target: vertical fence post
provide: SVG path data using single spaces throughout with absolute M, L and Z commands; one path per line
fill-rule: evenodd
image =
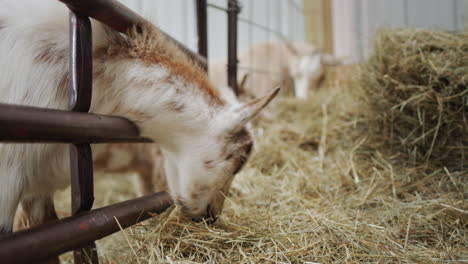
M 207 18 L 207 0 L 196 0 L 197 29 L 198 39 L 198 53 L 203 56 L 208 60 L 208 41 Z M 208 70 L 208 62 L 207 65 L 206 70 Z
M 233 90 L 236 95 L 238 95 L 237 70 L 238 68 L 237 47 L 237 33 L 238 19 L 238 15 L 240 11 L 240 7 L 237 0 L 228 0 L 228 61 L 227 69 L 228 77 L 228 84 Z
M 91 104 L 92 88 L 92 30 L 89 18 L 70 11 L 70 92 L 69 105 L 72 111 L 83 112 L 88 112 Z M 70 147 L 70 156 L 72 204 L 72 214 L 75 215 L 88 211 L 92 208 L 94 197 L 93 175 L 92 152 L 89 144 L 72 144 Z M 98 263 L 96 246 L 94 242 L 74 251 L 74 255 L 75 263 Z

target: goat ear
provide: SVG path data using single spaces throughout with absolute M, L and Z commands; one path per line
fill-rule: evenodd
M 269 95 L 255 99 L 249 102 L 243 104 L 232 110 L 234 118 L 231 121 L 229 126 L 227 130 L 228 133 L 235 133 L 239 131 L 253 118 L 263 109 L 276 97 L 280 90 L 279 87 L 272 91 Z
M 244 95 L 247 93 L 246 88 L 246 82 L 249 76 L 249 74 L 247 73 L 245 74 L 244 74 L 238 86 L 238 92 L 239 96 Z

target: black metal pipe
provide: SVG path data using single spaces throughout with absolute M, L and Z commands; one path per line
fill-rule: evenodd
M 36 263 L 42 261 L 88 244 L 92 241 L 100 239 L 121 230 L 119 224 L 122 228 L 126 228 L 151 217 L 151 214 L 158 214 L 162 212 L 172 205 L 172 201 L 169 195 L 164 192 L 150 195 L 82 213 L 78 215 L 62 219 L 57 221 L 11 234 L 0 238 L 0 257 L 1 263 Z
M 149 139 L 145 138 L 139 136 L 139 129 L 135 124 L 124 118 L 113 116 L 108 116 L 86 113 L 72 112 L 68 111 L 16 105 L 0 104 L 0 142 L 29 143 L 75 143 L 79 144 L 92 143 L 143 142 L 153 142 Z
M 89 144 L 70 144 L 71 193 L 72 213 L 73 217 L 84 212 L 88 212 L 91 210 L 94 200 L 94 185 L 92 152 Z M 75 264 L 88 263 L 96 264 L 99 263 L 95 241 L 90 241 L 89 243 L 81 248 L 74 250 L 74 254 Z
M 208 40 L 207 19 L 207 0 L 196 0 L 197 18 L 197 22 L 198 44 L 198 53 L 203 56 L 204 56 L 207 61 L 208 59 Z
M 145 23 L 149 23 L 148 21 L 119 2 L 115 0 L 58 0 L 68 6 L 72 10 L 81 15 L 91 17 L 103 23 L 120 32 L 125 33 L 134 26 L 137 26 Z M 206 59 L 186 47 L 181 43 L 168 35 L 164 33 L 168 39 L 172 41 L 193 60 L 202 67 L 206 69 L 207 65 Z
M 72 111 L 79 112 L 88 112 L 91 105 L 92 94 L 93 62 L 92 29 L 90 19 L 86 16 L 74 13 L 71 9 L 70 13 L 69 34 L 70 55 L 69 53 L 70 85 L 70 91 L 69 106 Z M 70 144 L 71 189 L 72 215 L 74 215 L 91 210 L 94 199 L 93 168 L 92 152 L 90 144 Z M 97 264 L 99 263 L 95 242 L 90 240 L 90 243 L 74 251 L 75 264 Z
M 236 95 L 238 95 L 237 70 L 238 61 L 237 54 L 237 33 L 238 19 L 238 15 L 240 11 L 240 7 L 237 0 L 228 0 L 228 61 L 227 69 L 228 77 L 228 84 L 233 90 Z
M 88 112 L 91 104 L 93 71 L 92 42 L 92 32 L 91 23 L 88 17 L 75 14 L 73 11 L 70 11 L 70 31 L 69 35 L 70 55 L 69 64 L 70 70 L 70 94 L 69 103 L 71 111 L 84 112 Z

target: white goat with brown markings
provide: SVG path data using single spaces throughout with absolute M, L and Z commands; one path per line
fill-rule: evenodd
M 169 192 L 175 201 L 182 206 L 184 212 L 193 217 L 216 217 L 222 210 L 224 199 L 235 174 L 242 166 L 248 157 L 252 146 L 252 138 L 244 125 L 274 98 L 278 91 L 243 105 L 230 102 L 222 98 L 210 82 L 206 74 L 169 41 L 153 26 L 145 26 L 142 33 L 131 32 L 129 38 L 106 29 L 99 23 L 93 21 L 94 70 L 93 93 L 91 112 L 100 114 L 126 117 L 137 124 L 142 136 L 153 139 L 159 146 L 164 156 L 164 170 L 167 175 Z M 60 109 L 67 109 L 68 99 L 68 13 L 66 7 L 54 0 L 2 0 L 0 4 L 0 102 Z M 33 225 L 55 217 L 46 214 L 46 207 L 53 207 L 52 195 L 57 190 L 68 186 L 70 177 L 67 144 L 0 144 L 0 228 L 4 231 L 11 231 L 15 210 L 20 202 L 26 206 Z M 106 150 L 107 145 L 93 145 L 93 156 L 98 164 L 100 155 Z

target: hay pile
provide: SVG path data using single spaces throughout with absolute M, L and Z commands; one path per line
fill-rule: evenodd
M 443 86 L 432 92 L 432 87 L 416 84 L 419 74 L 407 64 L 401 69 L 384 57 L 384 52 L 377 52 L 364 68 L 389 69 L 387 77 L 379 76 L 377 69 L 360 80 L 365 86 L 363 92 L 356 84 L 330 89 L 322 89 L 305 102 L 289 99 L 282 99 L 277 119 L 273 124 L 256 129 L 257 147 L 246 168 L 237 176 L 222 216 L 214 226 L 191 222 L 178 214 L 177 209 L 152 219 L 144 225 L 139 225 L 98 242 L 101 263 L 320 263 L 468 263 L 467 241 L 468 207 L 464 195 L 468 188 L 467 179 L 466 159 L 456 162 L 450 161 L 445 168 L 434 168 L 420 163 L 432 158 L 444 146 L 466 146 L 466 138 L 451 139 L 447 135 L 460 136 L 457 126 L 461 124 L 455 117 L 459 104 L 447 104 L 447 95 L 456 95 Z M 134 197 L 130 178 L 110 176 L 98 183 L 96 189 L 97 207 Z M 410 110 L 420 114 L 421 119 L 429 122 L 424 128 L 427 139 L 415 142 L 411 145 L 399 144 L 408 126 L 415 125 L 411 138 L 418 133 L 421 122 L 411 122 Z M 402 78 L 398 73 L 411 72 L 414 86 L 402 90 Z M 402 32 L 385 32 L 378 39 L 406 40 Z M 449 72 L 429 55 L 423 53 L 439 74 Z M 412 49 L 405 44 L 419 45 L 414 36 L 412 42 L 399 41 L 393 42 L 409 54 Z M 395 124 L 381 123 L 381 118 L 392 111 Z M 449 84 L 459 84 L 463 74 L 457 72 L 456 79 L 448 79 Z M 427 101 L 432 97 L 442 99 L 442 108 L 439 112 L 439 104 Z M 438 132 L 433 144 L 433 124 L 435 115 Z M 426 77 L 432 67 L 418 65 Z M 435 159 L 442 164 L 448 156 L 459 155 L 451 153 Z M 404 107 L 391 108 L 398 103 L 399 98 L 406 102 Z M 424 147 L 427 140 L 433 146 L 430 154 Z M 410 93 L 422 91 L 426 95 L 415 98 Z M 388 136 L 382 137 L 374 132 L 389 130 Z M 417 157 L 411 163 L 403 162 L 410 155 Z M 383 110 L 369 115 L 370 108 Z M 431 77 L 430 83 L 445 82 Z M 66 262 L 71 259 L 68 255 L 63 258 Z M 377 66 L 380 60 L 386 65 Z M 452 96 L 457 103 L 458 96 Z
M 439 32 L 407 30 L 392 31 L 388 29 L 382 29 L 377 35 L 374 45 L 373 52 L 368 63 L 364 65 L 360 81 L 361 93 L 366 100 L 366 104 L 371 106 L 369 113 L 372 113 L 373 125 L 369 134 L 377 136 L 374 141 L 382 144 L 391 151 L 400 155 L 400 159 L 405 160 L 414 166 L 425 165 L 432 167 L 447 168 L 457 170 L 468 170 L 468 33 L 458 34 Z

